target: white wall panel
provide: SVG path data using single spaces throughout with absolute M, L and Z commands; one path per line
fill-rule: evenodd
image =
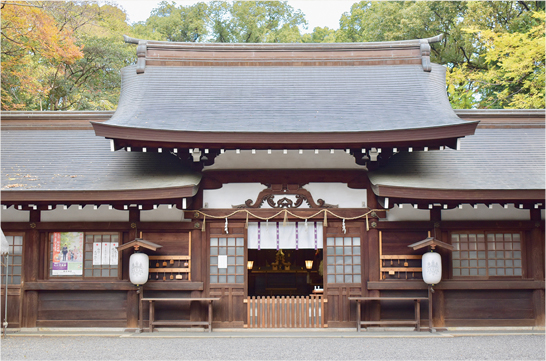
M 303 187 L 311 193 L 315 202 L 319 199 L 323 199 L 326 203 L 336 205 L 340 208 L 365 208 L 367 203 L 366 189 L 349 189 L 346 183 L 309 183 Z
M 506 210 L 501 204 L 494 204 L 491 210 L 485 204 L 478 204 L 477 209 L 468 204 L 464 204 L 462 209 L 457 208 L 449 210 L 442 210 L 442 214 L 441 217 L 443 221 L 461 221 L 496 220 L 500 221 L 505 220 L 524 220 L 522 221 L 530 220 L 530 210 L 515 208 L 511 203 Z
M 140 222 L 173 222 L 190 221 L 184 219 L 184 211 L 173 207 L 174 208 L 169 209 L 167 205 L 160 205 L 157 209 L 153 210 L 142 210 L 140 213 Z
M 14 206 L 9 207 L 11 208 L 6 209 L 2 209 L 0 214 L 1 216 L 1 222 L 29 222 L 29 218 L 30 212 L 28 211 L 20 211 L 15 209 Z
M 64 206 L 58 206 L 55 210 L 41 211 L 41 221 L 44 222 L 129 222 L 129 211 L 122 211 L 114 209 L 110 210 L 107 205 L 100 206 L 96 211 L 92 205 L 87 205 L 80 210 L 77 205 L 73 205 L 64 210 Z
M 311 183 L 302 187 L 310 192 L 315 202 L 319 199 L 323 199 L 327 204 L 337 205 L 341 208 L 361 208 L 366 206 L 366 189 L 354 189 L 348 188 L 346 183 Z M 230 183 L 223 185 L 222 189 L 210 190 L 204 190 L 203 196 L 205 208 L 230 208 L 234 205 L 244 204 L 246 200 L 250 199 L 255 202 L 260 192 L 267 187 L 260 183 Z M 286 198 L 296 201 L 295 196 L 290 196 L 288 191 Z M 307 202 L 304 202 L 300 208 L 308 208 Z M 275 197 L 275 201 L 284 197 L 282 194 Z M 270 208 L 265 202 L 262 208 Z
M 332 154 L 330 150 L 319 150 L 318 154 L 315 154 L 315 150 L 303 150 L 301 155 L 298 150 L 287 150 L 286 154 L 281 150 L 272 150 L 270 155 L 267 150 L 256 150 L 254 155 L 250 150 L 242 150 L 238 153 L 234 150 L 226 150 L 224 154 L 220 154 L 215 160 L 214 165 L 205 167 L 206 170 L 256 169 L 364 169 L 363 167 L 356 164 L 354 157 L 343 150 L 338 149 Z
M 403 204 L 401 209 L 400 206 L 396 206 L 391 209 L 387 210 L 387 221 L 430 221 L 430 214 L 429 210 L 416 209 L 410 204 Z

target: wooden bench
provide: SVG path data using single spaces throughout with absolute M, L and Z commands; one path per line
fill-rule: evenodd
M 141 332 L 143 329 L 143 302 L 149 302 L 149 332 L 153 332 L 154 326 L 201 326 L 208 327 L 208 331 L 212 332 L 212 322 L 213 316 L 212 305 L 213 301 L 219 301 L 221 298 L 197 298 L 193 297 L 191 298 L 142 298 L 140 308 L 140 322 L 139 327 Z M 170 321 L 155 321 L 155 301 L 160 302 L 208 302 L 208 321 L 202 321 L 176 320 Z
M 429 301 L 427 297 L 350 297 L 347 299 L 352 300 L 357 302 L 357 331 L 360 332 L 361 330 L 361 326 L 370 325 L 410 325 L 415 326 L 415 331 L 420 331 L 420 301 L 425 300 Z M 415 320 L 395 320 L 361 321 L 361 310 L 360 303 L 367 301 L 414 301 L 415 313 Z M 429 314 L 429 322 L 431 316 Z

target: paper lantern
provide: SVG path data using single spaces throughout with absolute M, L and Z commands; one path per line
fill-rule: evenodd
M 146 283 L 148 279 L 149 267 L 149 259 L 147 254 L 141 253 L 134 253 L 130 256 L 129 265 L 129 274 L 131 283 L 137 285 L 142 285 Z
M 422 257 L 422 271 L 423 281 L 428 284 L 438 284 L 441 280 L 442 270 L 441 261 L 441 257 L 438 253 L 432 252 L 427 252 Z

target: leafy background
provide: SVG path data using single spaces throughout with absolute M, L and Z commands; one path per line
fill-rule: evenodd
M 115 4 L 80 1 L 2 1 L 1 6 L 1 106 L 3 110 L 112 110 L 116 108 L 120 92 L 120 69 L 135 62 L 135 46 L 123 43 L 122 34 L 144 39 L 182 42 L 281 43 L 368 42 L 415 39 L 444 34 L 444 40 L 432 46 L 431 60 L 447 67 L 447 91 L 452 107 L 462 109 L 476 108 L 489 109 L 511 108 L 520 109 L 544 108 L 545 78 L 545 3 L 541 1 L 401 1 L 357 2 L 339 20 L 339 28 L 317 27 L 310 32 L 301 32 L 307 23 L 304 14 L 287 3 L 278 1 L 215 1 L 184 6 L 164 1 L 155 8 L 146 21 L 129 24 L 126 13 Z

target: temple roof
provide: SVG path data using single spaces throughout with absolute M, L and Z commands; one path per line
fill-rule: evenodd
M 457 151 L 446 149 L 442 151 L 424 152 L 402 152 L 391 157 L 388 164 L 382 168 L 368 173 L 374 191 L 378 196 L 410 200 L 426 199 L 431 200 L 488 200 L 543 200 L 545 187 L 545 151 L 544 110 L 542 110 L 542 128 L 513 128 L 505 125 L 501 128 L 477 128 L 475 135 L 461 140 L 461 149 Z M 479 112 L 474 111 L 477 116 Z
M 341 44 L 199 44 L 156 42 L 133 39 L 138 45 L 138 64 L 122 69 L 122 90 L 118 108 L 111 119 L 103 123 L 93 123 L 96 135 L 114 139 L 116 149 L 128 146 L 199 148 L 277 148 L 351 148 L 411 146 L 455 146 L 457 138 L 473 134 L 477 123 L 460 120 L 450 106 L 445 89 L 445 68 L 429 62 L 430 43 L 438 38 L 396 42 Z
M 184 197 L 192 197 L 197 191 L 201 175 L 182 167 L 177 157 L 167 153 L 112 152 L 107 141 L 94 135 L 93 130 L 6 130 L 1 131 L 2 203 L 19 200 L 68 202 L 86 200 L 97 203 L 129 200 L 180 199 Z

